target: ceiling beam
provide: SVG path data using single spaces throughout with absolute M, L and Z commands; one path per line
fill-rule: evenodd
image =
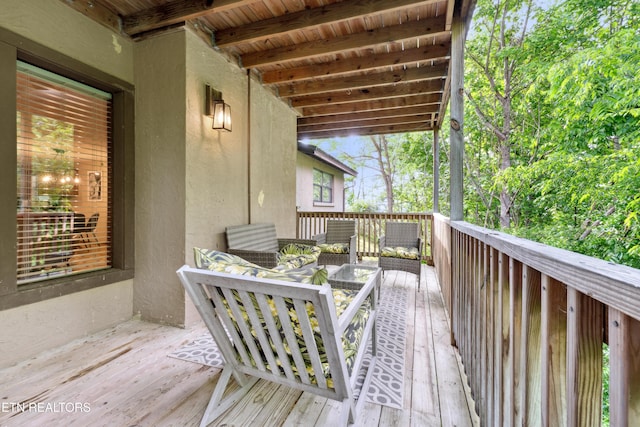
M 344 90 L 319 94 L 309 95 L 290 98 L 290 105 L 295 108 L 326 104 L 335 104 L 364 101 L 375 99 L 403 97 L 414 95 L 417 93 L 421 94 L 439 92 L 443 90 L 443 79 L 438 79 L 415 82 L 399 83 L 391 85 L 359 89 L 351 90 Z
M 350 129 L 354 128 L 395 125 L 402 125 L 400 124 L 431 122 L 431 114 L 418 114 L 420 115 L 404 116 L 380 119 L 370 119 L 358 121 L 334 122 L 322 124 L 298 126 L 298 132 L 302 132 L 307 133 L 334 130 Z
M 444 32 L 444 22 L 437 17 L 417 21 L 407 22 L 403 24 L 385 27 L 324 40 L 319 40 L 245 54 L 241 56 L 241 62 L 244 68 L 249 68 L 298 60 L 319 56 L 360 49 L 391 42 L 395 42 L 415 38 L 423 39 Z
M 292 32 L 311 29 L 323 25 L 342 22 L 347 20 L 361 17 L 381 12 L 388 12 L 400 9 L 405 9 L 411 6 L 415 7 L 426 4 L 437 2 L 439 0 L 349 0 L 314 8 L 298 11 L 232 28 L 224 29 L 214 32 L 214 38 L 216 46 L 221 47 L 235 46 L 239 44 L 255 42 Z
M 318 132 L 298 132 L 298 140 L 342 137 L 355 136 L 365 136 L 385 134 L 400 133 L 423 131 L 433 131 L 433 126 L 431 122 L 426 122 L 419 124 L 414 123 L 409 124 L 378 126 L 363 128 L 344 129 Z
M 284 86 L 278 86 L 278 92 L 280 96 L 284 98 L 343 90 L 355 90 L 361 88 L 372 88 L 378 86 L 391 85 L 404 82 L 420 81 L 432 79 L 441 79 L 446 70 L 446 64 L 434 66 L 425 66 L 417 68 L 401 69 L 397 70 L 363 74 L 351 76 L 333 77 L 326 79 L 319 79 L 309 80 Z
M 328 77 L 347 73 L 408 64 L 447 58 L 450 54 L 450 45 L 448 44 L 429 45 L 418 48 L 380 54 L 371 54 L 360 57 L 344 59 L 337 61 L 294 68 L 265 71 L 262 75 L 262 83 L 267 84 L 274 84 L 301 80 L 319 77 Z
M 376 111 L 404 107 L 434 104 L 438 105 L 441 101 L 442 93 L 432 93 L 430 94 L 424 94 L 413 96 L 406 96 L 390 99 L 386 99 L 366 101 L 360 101 L 341 104 L 328 104 L 302 108 L 303 117 L 309 117 L 322 115 L 343 114 L 353 113 L 363 111 Z
M 298 118 L 298 128 L 315 125 L 339 122 L 358 121 L 381 118 L 389 118 L 407 116 L 413 116 L 423 114 L 432 114 L 438 112 L 439 104 L 432 104 L 382 110 L 359 112 L 346 114 L 305 117 Z
M 241 6 L 247 4 L 246 0 L 173 0 L 160 5 L 145 9 L 122 18 L 123 26 L 123 31 L 130 36 L 175 24 L 206 15 L 213 12 L 219 12 Z

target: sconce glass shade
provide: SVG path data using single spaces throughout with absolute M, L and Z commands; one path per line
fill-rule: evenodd
M 222 100 L 213 100 L 213 122 L 212 129 L 231 131 L 232 130 L 231 115 L 231 110 L 229 105 Z

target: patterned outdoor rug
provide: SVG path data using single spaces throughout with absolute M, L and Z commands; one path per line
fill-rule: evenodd
M 367 401 L 399 409 L 403 409 L 405 336 L 406 324 L 407 290 L 398 288 L 382 289 L 379 308 L 377 327 L 378 358 L 367 395 Z M 211 336 L 207 333 L 168 356 L 175 358 L 214 367 L 222 367 L 224 363 L 223 358 Z M 362 384 L 364 377 L 360 376 L 358 380 L 358 385 Z M 368 367 L 368 359 L 363 363 Z

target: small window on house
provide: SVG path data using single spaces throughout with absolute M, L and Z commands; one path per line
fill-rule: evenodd
M 325 203 L 333 203 L 333 175 L 314 168 L 313 172 L 313 176 L 314 182 L 313 186 L 314 192 L 314 202 Z
M 19 285 L 73 274 L 109 268 L 111 264 L 112 243 L 110 198 L 111 188 L 111 94 L 19 61 L 17 69 L 17 279 Z

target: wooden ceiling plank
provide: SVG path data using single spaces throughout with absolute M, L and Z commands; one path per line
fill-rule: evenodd
M 417 82 L 400 83 L 393 85 L 375 87 L 359 90 L 329 92 L 325 93 L 290 98 L 290 105 L 295 108 L 326 104 L 336 104 L 365 101 L 374 99 L 391 98 L 431 93 L 441 92 L 443 88 L 443 79 L 429 80 Z
M 240 57 L 244 68 L 250 68 L 325 55 L 365 48 L 389 42 L 395 42 L 444 32 L 444 22 L 438 18 L 430 18 L 377 29 L 329 39 L 319 40 L 262 51 L 245 54 Z
M 348 20 L 382 12 L 389 12 L 404 8 L 437 2 L 439 0 L 349 0 L 310 9 L 302 10 L 236 27 L 221 30 L 214 32 L 215 44 L 219 47 L 228 47 L 249 42 L 254 42 L 296 31 L 305 30 L 322 25 L 342 22 Z
M 422 123 L 431 121 L 431 114 L 419 114 L 421 115 L 404 116 L 389 118 L 385 118 L 362 120 L 361 121 L 333 122 L 323 124 L 309 125 L 298 125 L 298 132 L 316 132 L 330 130 L 348 129 L 352 128 L 365 127 L 381 126 L 396 125 L 412 123 Z
M 334 130 L 319 132 L 298 133 L 298 140 L 341 137 L 356 136 L 363 136 L 387 134 L 412 132 L 423 131 L 432 131 L 433 127 L 431 123 L 429 123 L 380 126 L 365 128 Z
M 328 104 L 312 106 L 303 108 L 302 111 L 304 117 L 310 117 L 322 115 L 345 114 L 366 111 L 371 111 L 388 109 L 421 105 L 425 105 L 434 104 L 439 105 L 443 94 L 437 93 L 431 93 L 412 96 L 404 96 L 396 98 L 354 102 L 339 104 L 328 103 Z
M 122 17 L 122 23 L 124 32 L 131 36 L 148 31 L 193 19 L 214 12 L 219 12 L 247 4 L 246 0 L 173 0 L 157 6 L 142 10 L 138 12 Z
M 423 114 L 432 114 L 438 112 L 439 104 L 425 105 L 397 108 L 383 110 L 367 111 L 347 114 L 306 117 L 300 117 L 297 122 L 299 128 L 302 126 L 315 125 L 336 122 L 358 121 L 379 118 L 389 118 L 407 116 L 413 116 Z
M 319 77 L 326 77 L 339 75 L 354 72 L 374 69 L 397 65 L 402 65 L 445 58 L 450 56 L 450 44 L 442 44 L 440 45 L 432 45 L 401 51 L 353 58 L 320 64 L 299 67 L 295 68 L 267 71 L 262 74 L 262 80 L 263 84 L 272 84 L 296 81 Z
M 443 63 L 442 65 L 411 68 L 405 70 L 389 71 L 365 74 L 361 75 L 344 77 L 334 77 L 327 79 L 321 79 L 309 80 L 278 87 L 278 92 L 281 97 L 284 98 L 343 90 L 354 90 L 362 88 L 372 88 L 378 86 L 391 85 L 404 82 L 421 81 L 431 79 L 441 79 L 448 69 Z

